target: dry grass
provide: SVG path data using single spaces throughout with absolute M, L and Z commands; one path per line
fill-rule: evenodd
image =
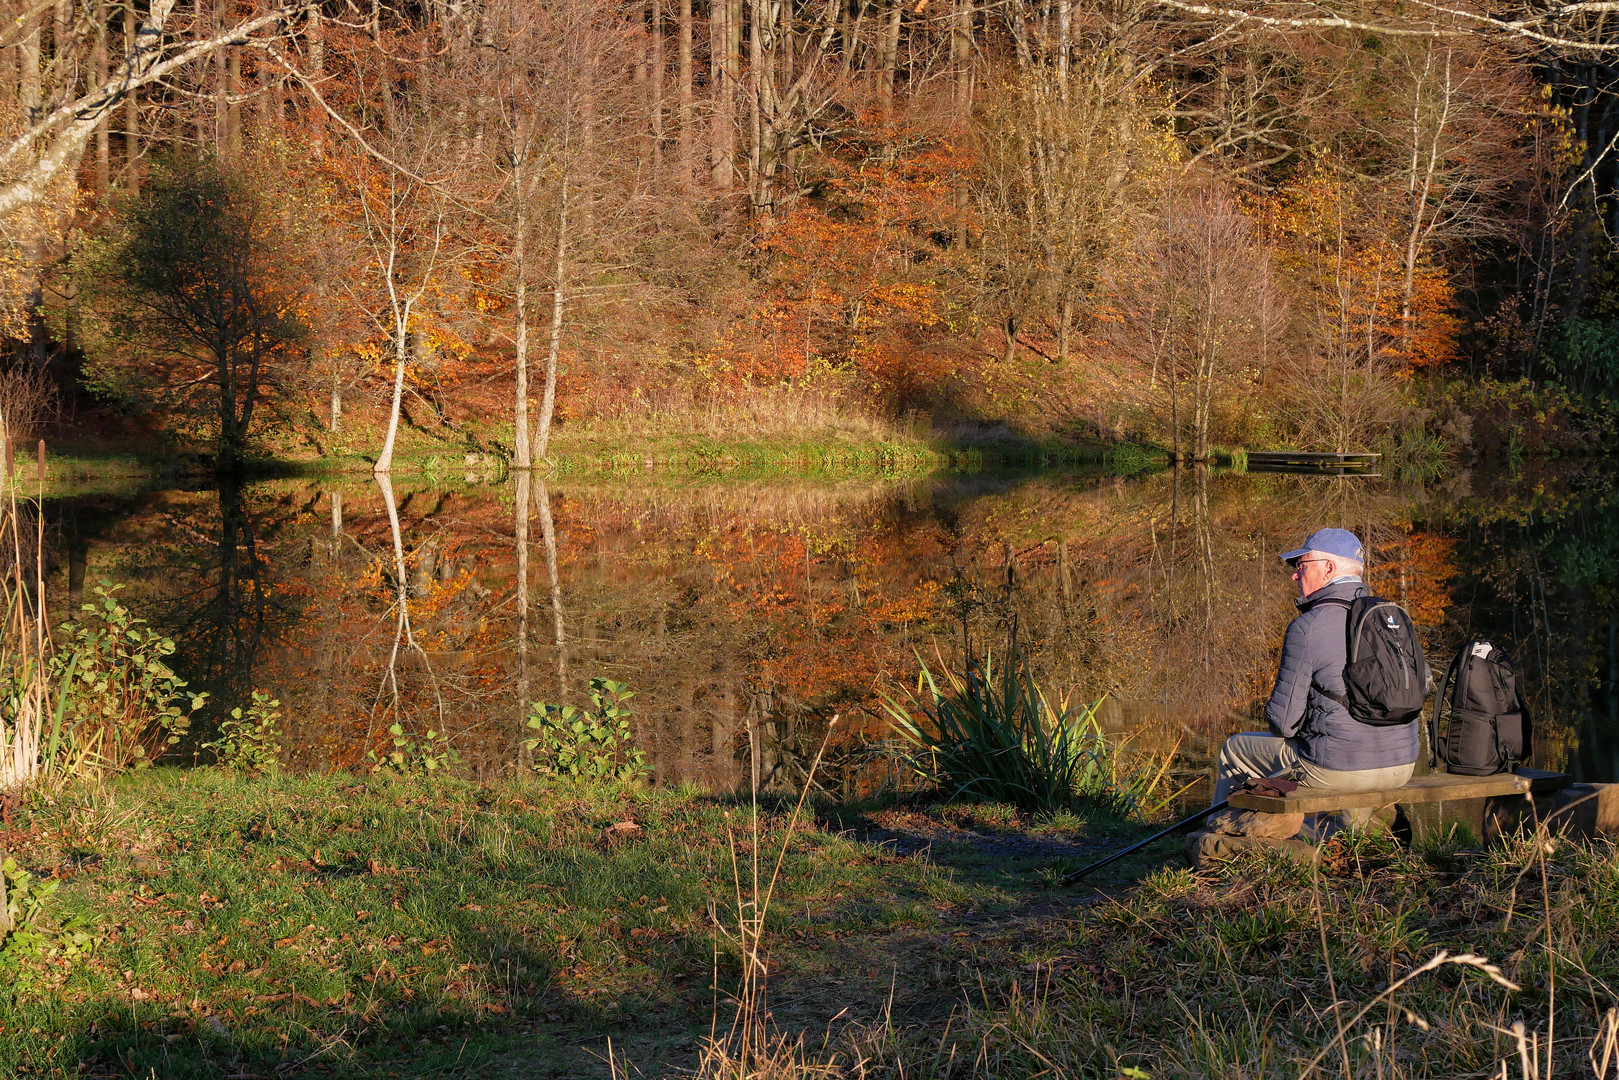
M 745 393 L 698 393 L 696 388 L 682 387 L 668 393 L 628 403 L 602 401 L 585 405 L 582 420 L 590 439 L 612 441 L 629 436 L 664 436 L 672 433 L 718 439 L 799 438 L 812 434 L 838 434 L 870 442 L 900 437 L 927 438 L 927 426 L 914 418 L 893 422 L 857 394 L 839 385 L 749 387 Z
M 10 558 L 0 559 L 0 564 L 9 563 L 9 571 L 0 576 L 0 595 L 3 599 L 5 621 L 0 627 L 0 762 L 0 792 L 11 792 L 32 782 L 42 772 L 41 745 L 51 699 L 47 661 L 48 635 L 44 616 L 43 519 L 37 512 L 32 515 L 31 529 L 19 509 L 17 486 L 13 476 L 0 477 L 0 551 Z M 5 413 L 0 413 L 0 443 L 9 440 L 11 430 Z M 0 403 L 4 403 L 4 378 L 0 376 Z M 42 495 L 44 480 L 42 468 L 38 479 Z
M 1383 838 L 1351 837 L 1333 844 L 1319 874 L 1283 862 L 1247 861 L 1207 877 L 1165 870 L 1118 899 L 1106 900 L 1017 944 L 1016 974 L 980 969 L 977 990 L 943 1027 L 898 1028 L 890 1021 L 829 1030 L 813 1053 L 800 1038 L 774 1037 L 747 1063 L 705 1050 L 702 1075 L 738 1080 L 909 1078 L 1009 1080 L 1037 1077 L 1080 1077 L 1398 1080 L 1469 1076 L 1516 1080 L 1619 1077 L 1619 858 L 1611 844 L 1573 845 L 1540 832 L 1485 853 L 1434 846 L 1412 853 Z

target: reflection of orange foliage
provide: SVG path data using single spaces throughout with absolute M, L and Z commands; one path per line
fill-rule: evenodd
M 903 538 L 885 531 L 827 550 L 796 527 L 722 529 L 697 544 L 696 553 L 711 564 L 714 584 L 726 586 L 726 612 L 739 626 L 770 629 L 758 661 L 758 676 L 777 691 L 802 702 L 869 698 L 875 685 L 912 665 L 910 631 L 927 631 L 944 610 L 940 584 L 926 573 L 914 535 Z M 828 581 L 829 564 L 836 564 L 838 581 Z

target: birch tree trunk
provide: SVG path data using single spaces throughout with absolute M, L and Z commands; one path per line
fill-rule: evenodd
M 536 463 L 546 461 L 551 422 L 554 410 L 558 359 L 565 301 L 566 254 L 569 237 L 569 189 L 567 176 L 564 172 L 560 192 L 560 204 L 555 256 L 550 337 L 546 362 L 545 383 L 531 461 Z
M 655 181 L 661 178 L 664 170 L 664 144 L 665 140 L 664 119 L 664 102 L 666 58 L 662 0 L 653 0 L 651 12 L 651 110 L 653 145 L 653 169 Z
M 325 73 L 325 33 L 322 13 L 319 4 L 311 4 L 308 10 L 307 25 L 309 60 L 313 79 L 317 82 L 323 81 Z M 310 126 L 311 138 L 317 157 L 323 154 L 323 140 L 326 117 L 318 112 L 312 119 Z
M 896 1 L 892 3 L 883 37 L 878 83 L 878 101 L 881 114 L 885 121 L 891 114 L 892 110 L 903 8 L 903 3 Z
M 18 44 L 20 73 L 20 101 L 26 122 L 36 123 L 40 120 L 42 87 L 41 82 L 41 38 L 39 26 L 34 24 Z
M 138 87 L 131 89 L 126 97 L 124 117 L 125 183 L 132 195 L 138 196 L 140 189 L 138 164 L 141 154 L 139 120 L 139 108 L 140 92 Z M 133 0 L 125 0 L 123 16 L 124 50 L 126 56 L 133 55 L 137 24 Z
M 729 191 L 732 185 L 733 175 L 735 93 L 731 85 L 728 54 L 731 37 L 729 26 L 730 0 L 712 0 L 710 11 L 710 56 L 712 96 L 711 145 L 711 183 L 718 191 Z
M 224 102 L 224 141 L 223 152 L 231 160 L 239 158 L 241 149 L 241 120 L 239 98 L 241 83 L 241 64 L 239 51 L 231 51 L 227 58 L 223 98 Z
M 107 113 L 103 112 L 98 119 L 95 130 L 96 183 L 98 192 L 105 193 L 110 185 L 110 125 Z M 95 26 L 95 36 L 92 57 L 92 75 L 97 85 L 105 83 L 108 73 L 107 44 L 107 21 L 105 12 L 99 11 L 94 12 Z
M 410 348 L 410 337 L 407 314 L 405 318 L 396 318 L 396 325 L 394 334 L 395 368 L 389 419 L 383 446 L 373 470 L 375 474 L 386 476 L 391 470 L 391 464 L 396 442 L 402 404 L 402 394 Z
M 514 340 L 516 365 L 514 403 L 514 467 L 520 470 L 531 467 L 530 448 L 528 388 L 528 335 L 526 250 L 528 226 L 527 199 L 527 165 L 529 120 L 525 117 L 518 121 L 516 138 L 517 142 L 513 175 L 515 232 L 512 261 L 515 276 L 514 299 Z
M 1070 96 L 1068 81 L 1069 75 L 1072 28 L 1072 0 L 1058 0 L 1058 18 L 1056 67 L 1059 80 L 1061 97 L 1064 104 L 1068 104 Z
M 765 79 L 763 36 L 762 30 L 765 26 L 765 10 L 772 0 L 750 0 L 749 69 L 748 118 L 748 183 L 750 202 L 757 211 L 765 202 L 765 182 L 762 172 L 765 139 L 762 127 L 761 95 L 768 93 L 774 86 Z
M 955 104 L 959 118 L 965 119 L 971 112 L 973 79 L 972 62 L 973 21 L 974 17 L 973 0 L 957 0 L 951 35 L 951 47 L 952 65 L 955 75 Z

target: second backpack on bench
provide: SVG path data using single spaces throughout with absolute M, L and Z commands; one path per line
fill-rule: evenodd
M 1430 740 L 1435 768 L 1442 761 L 1451 774 L 1482 776 L 1510 771 L 1527 760 L 1532 752 L 1532 726 L 1510 657 L 1487 640 L 1467 640 L 1448 667 L 1436 690 L 1430 727 Z M 1441 732 L 1442 712 L 1447 720 Z

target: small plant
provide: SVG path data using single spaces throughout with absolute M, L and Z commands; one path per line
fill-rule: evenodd
M 93 952 L 100 940 L 91 918 L 81 914 L 71 916 L 52 928 L 46 916 L 46 902 L 58 889 L 59 881 L 43 879 L 20 867 L 11 857 L 0 863 L 5 886 L 5 900 L 12 929 L 0 943 L 0 971 L 15 966 L 15 960 L 59 955 L 71 960 L 87 956 Z
M 253 690 L 251 703 L 245 711 L 240 707 L 233 708 L 229 716 L 219 724 L 218 738 L 201 744 L 203 749 L 214 751 L 218 764 L 249 773 L 271 773 L 278 767 L 282 748 L 279 727 L 281 717 L 279 700 L 271 698 L 269 694 Z
M 373 771 L 388 768 L 404 774 L 436 773 L 460 762 L 459 755 L 450 742 L 447 734 L 430 728 L 419 738 L 406 732 L 402 725 L 396 722 L 388 727 L 392 748 L 379 758 L 375 751 L 368 751 L 367 757 L 373 762 Z
M 652 771 L 642 750 L 632 746 L 633 736 L 630 726 L 631 709 L 625 702 L 635 694 L 623 683 L 596 677 L 589 682 L 590 706 L 582 708 L 533 702 L 526 725 L 540 734 L 524 741 L 524 747 L 535 755 L 534 769 L 543 773 L 592 779 L 635 780 Z
M 52 659 L 53 677 L 64 683 L 63 735 L 84 753 L 93 755 L 102 768 L 144 768 L 169 747 L 179 742 L 189 729 L 191 716 L 205 702 L 207 694 L 184 694 L 190 707 L 182 709 L 178 703 L 187 684 L 163 660 L 175 651 L 174 643 L 125 608 L 115 594 L 122 587 L 103 580 L 92 590 L 96 599 L 81 606 L 81 617 L 62 626 L 67 643 Z

